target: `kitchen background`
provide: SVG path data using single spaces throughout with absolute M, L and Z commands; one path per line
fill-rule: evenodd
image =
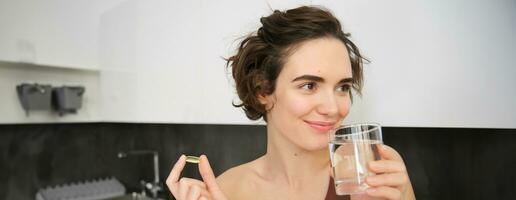
M 152 156 L 132 156 L 121 159 L 117 157 L 118 151 L 139 150 L 154 150 L 159 152 L 161 181 L 165 180 L 172 165 L 180 154 L 198 155 L 204 153 L 208 155 L 217 175 L 233 166 L 253 159 L 264 153 L 266 136 L 263 122 L 250 122 L 241 111 L 230 105 L 237 99 L 223 59 L 232 53 L 239 37 L 255 29 L 259 24 L 259 17 L 269 14 L 272 9 L 285 9 L 300 5 L 323 5 L 335 13 L 371 63 L 365 66 L 365 90 L 362 98 L 356 98 L 351 112 L 345 123 L 372 121 L 382 123 L 385 143 L 394 147 L 403 155 L 418 199 L 515 199 L 516 161 L 516 78 L 516 37 L 516 2 L 503 0 L 447 1 L 325 1 L 252 1 L 158 0 L 148 1 L 134 0 L 72 1 L 0 0 L 0 199 L 15 200 L 34 199 L 38 188 L 114 176 L 130 191 L 139 191 L 141 180 L 152 181 Z M 15 87 L 22 83 L 36 83 L 85 87 L 82 106 L 75 114 L 60 115 L 53 111 L 30 111 L 28 116 L 21 107 Z M 185 176 L 198 177 L 195 167 L 190 166 L 184 171 Z

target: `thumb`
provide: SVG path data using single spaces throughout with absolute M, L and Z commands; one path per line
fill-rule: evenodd
M 203 180 L 205 183 L 209 192 L 210 192 L 214 200 L 225 200 L 227 199 L 223 193 L 220 189 L 216 181 L 214 174 L 207 158 L 204 154 L 200 156 L 199 170 Z

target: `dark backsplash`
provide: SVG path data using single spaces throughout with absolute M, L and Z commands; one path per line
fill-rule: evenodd
M 151 156 L 130 157 L 122 159 L 117 158 L 118 151 L 149 149 L 160 152 L 160 179 L 164 182 L 172 166 L 181 154 L 194 155 L 206 154 L 209 158 L 216 176 L 231 167 L 254 159 L 265 153 L 266 135 L 264 126 L 240 125 L 151 124 L 99 123 L 81 123 L 77 124 L 46 124 L 0 125 L 0 199 L 13 200 L 33 200 L 38 188 L 77 181 L 114 176 L 132 191 L 138 190 L 140 180 L 152 180 L 152 160 Z M 418 199 L 515 199 L 516 175 L 516 129 L 420 128 L 383 127 L 384 143 L 397 149 L 404 158 Z M 182 175 L 199 179 L 196 165 L 188 165 Z

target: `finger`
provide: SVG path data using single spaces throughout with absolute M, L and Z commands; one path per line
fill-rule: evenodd
M 177 183 L 181 173 L 186 163 L 186 156 L 182 155 L 181 155 L 177 162 L 176 162 L 169 175 L 166 181 L 166 183 L 169 189 L 173 194 L 174 195 L 176 195 L 177 191 Z
M 201 200 L 208 200 L 206 197 L 202 196 L 198 199 Z
M 366 191 L 367 195 L 374 197 L 381 197 L 392 200 L 400 200 L 401 198 L 401 192 L 397 189 L 392 187 L 382 186 L 380 187 L 376 187 L 367 189 Z
M 178 196 L 185 195 L 186 197 L 189 192 L 190 192 L 189 189 L 183 189 L 186 188 L 191 188 L 194 186 L 199 187 L 201 190 L 201 195 L 205 197 L 211 197 L 211 196 L 207 190 L 206 184 L 203 182 L 196 179 L 188 178 L 184 177 L 180 179 L 178 184 L 181 192 L 179 192 Z
M 372 176 L 366 178 L 366 183 L 371 186 L 391 186 L 400 187 L 408 183 L 408 178 L 406 174 L 404 173 L 387 173 L 389 174 L 384 174 Z
M 189 193 L 190 187 L 189 183 L 186 178 L 181 178 L 178 183 L 177 185 L 179 186 L 177 188 L 178 192 L 178 197 L 180 197 L 175 199 L 186 200 L 187 194 Z
M 201 188 L 199 186 L 195 185 L 191 185 L 188 193 L 186 197 L 186 200 L 198 200 L 200 198 L 201 194 Z
M 383 145 L 379 145 L 379 152 L 381 157 L 386 160 L 396 160 L 403 161 L 403 160 L 401 156 L 396 150 L 389 146 L 388 145 L 382 144 Z
M 330 177 L 333 178 L 334 178 L 334 173 L 332 168 L 330 166 L 330 171 L 329 169 L 330 173 Z
M 200 187 L 202 189 L 206 190 L 207 188 L 206 189 L 206 184 L 203 182 L 199 180 L 190 178 L 188 178 L 184 177 L 179 180 L 180 184 L 182 181 L 183 185 L 185 185 L 190 187 L 191 186 L 195 186 L 193 185 Z
M 178 190 L 177 195 L 173 195 L 178 199 L 189 199 L 190 193 L 193 193 L 192 189 L 195 188 L 199 188 L 200 190 L 200 195 L 196 198 L 199 198 L 201 195 L 207 197 L 212 197 L 209 193 L 206 188 L 206 185 L 202 182 L 198 180 L 189 178 L 181 178 L 179 181 L 178 186 Z
M 350 200 L 384 200 L 384 198 L 374 197 L 367 195 L 367 193 L 360 193 L 358 194 L 354 194 L 350 195 Z
M 377 173 L 387 173 L 402 172 L 406 172 L 406 168 L 403 162 L 391 160 L 380 160 L 376 161 L 370 161 L 368 164 L 369 169 L 374 172 Z
M 224 195 L 218 186 L 216 182 L 216 179 L 212 169 L 206 156 L 205 155 L 201 155 L 200 157 L 199 170 L 202 177 L 206 185 L 208 190 L 212 195 L 213 198 L 218 199 L 225 199 Z

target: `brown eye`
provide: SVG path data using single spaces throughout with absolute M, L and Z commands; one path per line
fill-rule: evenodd
M 305 90 L 313 90 L 315 87 L 315 83 L 307 83 L 302 85 L 301 84 L 301 88 Z
M 338 89 L 339 89 L 339 91 L 343 92 L 347 92 L 345 93 L 349 92 L 349 91 L 351 87 L 349 84 L 343 84 L 345 85 L 341 85 Z

